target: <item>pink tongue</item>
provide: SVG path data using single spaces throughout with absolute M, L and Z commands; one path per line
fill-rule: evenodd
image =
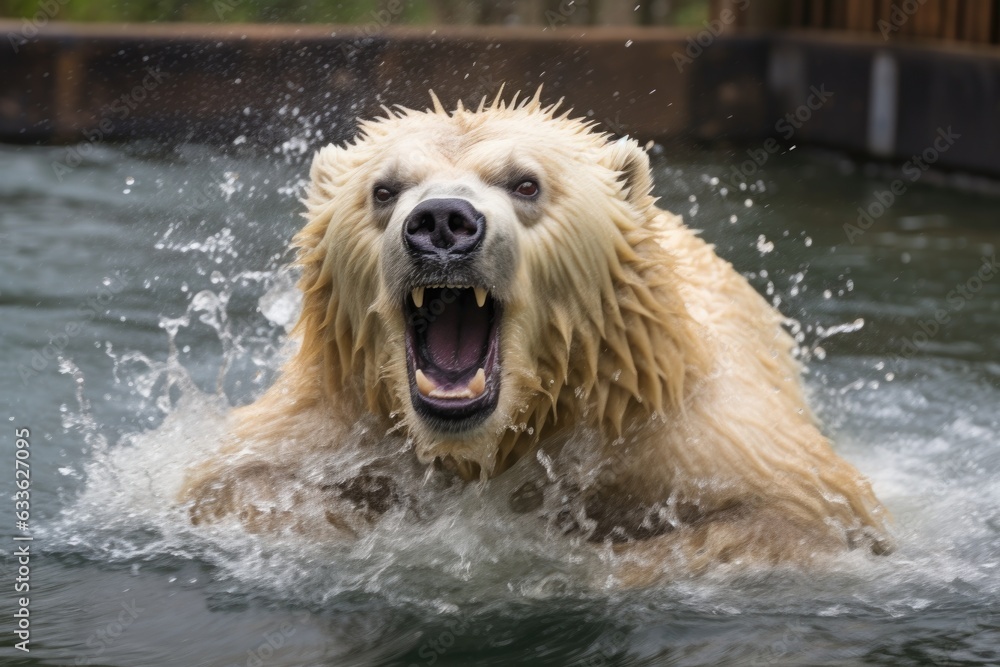
M 470 290 L 463 290 L 462 294 L 450 304 L 446 305 L 444 310 L 428 327 L 426 337 L 428 355 L 435 366 L 443 370 L 457 372 L 478 368 L 487 348 L 489 333 L 488 309 L 478 307 Z

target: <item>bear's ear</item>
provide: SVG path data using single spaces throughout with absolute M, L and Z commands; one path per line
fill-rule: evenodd
M 330 144 L 317 151 L 313 158 L 310 171 L 310 177 L 314 184 L 319 185 L 325 185 L 333 181 L 340 169 L 347 151 L 345 148 Z
M 632 204 L 638 204 L 648 195 L 653 186 L 648 156 L 635 140 L 623 137 L 608 145 L 605 150 L 605 165 L 610 169 L 621 173 L 622 191 L 624 198 Z

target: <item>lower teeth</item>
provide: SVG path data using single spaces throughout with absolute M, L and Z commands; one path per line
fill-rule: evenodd
M 415 370 L 415 378 L 418 390 L 422 395 L 433 398 L 446 399 L 469 399 L 478 397 L 485 392 L 486 386 L 485 369 L 479 368 L 476 374 L 465 387 L 446 390 L 440 388 L 420 369 Z

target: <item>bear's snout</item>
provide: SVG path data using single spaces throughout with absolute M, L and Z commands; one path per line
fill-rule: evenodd
M 445 256 L 466 255 L 474 251 L 481 243 L 485 234 L 486 222 L 485 216 L 466 200 L 455 198 L 432 198 L 419 203 L 406 218 L 403 227 L 404 242 L 411 253 L 422 256 Z

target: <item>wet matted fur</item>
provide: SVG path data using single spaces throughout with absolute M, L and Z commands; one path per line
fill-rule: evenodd
M 805 403 L 791 338 L 781 328 L 781 317 L 735 270 L 674 215 L 656 207 L 647 155 L 632 139 L 611 141 L 591 125 L 540 102 L 539 95 L 447 112 L 437 100 L 431 110 L 386 109 L 384 117 L 361 123 L 358 138 L 347 146 L 327 146 L 315 156 L 306 203 L 306 225 L 295 237 L 304 303 L 294 334 L 302 343 L 274 386 L 255 403 L 234 412 L 233 435 L 211 459 L 191 473 L 182 494 L 196 523 L 236 515 L 253 531 L 291 525 L 321 535 L 359 535 L 404 499 L 399 476 L 440 475 L 486 485 L 525 460 L 546 462 L 548 473 L 529 485 L 541 498 L 551 486 L 577 503 L 565 530 L 585 533 L 592 541 L 698 567 L 717 562 L 804 562 L 815 555 L 858 547 L 882 553 L 888 546 L 882 509 L 863 476 L 834 452 Z M 454 282 L 484 286 L 498 315 L 498 360 L 487 390 L 495 393 L 495 407 L 472 422 L 451 429 L 415 410 L 414 363 L 408 354 L 407 301 L 423 275 L 402 240 L 407 215 L 420 203 L 434 197 L 462 198 L 482 213 L 486 226 L 482 244 Z M 406 444 L 391 455 L 405 464 L 388 471 L 355 466 L 346 451 L 377 450 L 389 433 Z M 541 190 L 529 199 L 511 194 L 519 180 L 529 178 Z M 384 185 L 392 200 L 382 205 L 372 194 Z M 520 511 L 535 511 L 542 500 L 510 505 Z M 576 443 L 582 431 L 592 434 L 585 452 Z M 553 474 L 561 459 L 576 476 Z

